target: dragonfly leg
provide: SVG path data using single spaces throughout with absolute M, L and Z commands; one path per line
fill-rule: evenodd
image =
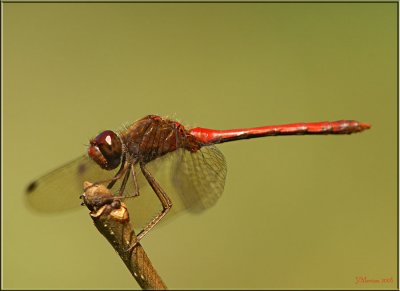
M 146 168 L 144 163 L 140 163 L 140 168 L 146 179 L 156 194 L 162 205 L 163 209 L 142 231 L 141 230 L 137 236 L 137 239 L 135 243 L 128 249 L 131 249 L 161 220 L 168 212 L 171 208 L 172 207 L 172 203 L 170 199 L 165 192 L 158 183 L 148 170 Z
M 130 164 L 128 169 L 126 172 L 118 193 L 119 193 L 119 198 L 135 198 L 139 196 L 139 188 L 137 182 L 134 166 L 133 164 Z M 134 188 L 133 193 L 130 193 L 124 194 L 125 188 L 130 175 L 132 175 L 132 181 Z
M 126 157 L 124 154 L 121 162 L 121 166 L 120 168 L 114 177 L 112 178 L 107 186 L 108 189 L 111 189 L 114 185 L 118 179 L 120 179 L 125 172 L 129 167 L 128 168 L 129 163 L 126 163 Z M 107 182 L 109 181 L 104 181 Z
M 127 170 L 125 172 L 124 177 L 121 184 L 120 189 L 118 190 L 118 194 L 121 198 L 122 197 L 126 186 L 127 181 L 128 181 L 131 170 L 131 166 L 130 164 L 127 168 Z
M 131 167 L 132 180 L 134 187 L 134 193 L 130 196 L 128 197 L 138 197 L 140 195 L 137 180 L 135 169 L 133 163 Z

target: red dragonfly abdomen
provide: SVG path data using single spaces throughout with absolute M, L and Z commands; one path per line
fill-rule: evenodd
M 371 128 L 369 124 L 359 122 L 352 120 L 340 120 L 342 121 L 326 122 L 301 123 L 267 126 L 262 127 L 226 130 L 217 130 L 202 128 L 194 128 L 188 131 L 190 134 L 194 136 L 205 145 L 208 144 L 214 144 L 237 140 L 268 136 L 287 135 L 315 135 L 338 134 L 350 134 L 363 131 L 363 130 Z

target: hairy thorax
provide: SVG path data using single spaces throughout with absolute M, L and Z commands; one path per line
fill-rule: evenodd
M 144 162 L 148 162 L 162 156 L 179 148 L 183 148 L 192 152 L 196 152 L 202 145 L 191 135 L 187 131 L 180 123 L 154 115 L 149 115 L 135 122 L 122 132 L 120 134 L 122 141 L 125 145 L 127 150 L 133 159 Z

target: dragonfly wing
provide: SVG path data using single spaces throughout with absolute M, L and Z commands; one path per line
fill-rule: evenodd
M 25 193 L 25 199 L 29 208 L 42 213 L 55 213 L 79 208 L 82 201 L 79 197 L 83 192 L 83 182 L 88 181 L 93 183 L 106 181 L 114 177 L 118 169 L 108 171 L 102 169 L 86 155 L 84 155 L 50 172 L 29 184 Z M 141 171 L 139 165 L 134 165 L 137 183 L 140 192 L 140 196 L 136 198 L 127 198 L 123 199 L 127 205 L 135 228 L 143 228 L 155 215 L 161 211 L 161 204 L 156 195 L 149 186 L 147 181 Z M 123 196 L 129 197 L 133 195 L 135 190 L 135 186 L 131 175 L 127 182 Z M 149 164 L 149 168 L 154 175 L 158 174 L 157 168 L 162 167 L 162 159 L 159 161 Z M 112 193 L 116 194 L 120 187 L 123 179 L 121 178 L 115 184 L 112 189 Z
M 97 164 L 88 157 L 84 155 L 52 171 L 31 183 L 27 188 L 26 193 L 26 200 L 29 207 L 40 212 L 57 212 L 80 207 L 82 200 L 78 199 L 83 192 L 83 182 L 88 181 L 94 183 L 109 180 L 114 176 L 117 170 L 109 171 L 101 169 Z M 113 190 L 118 189 L 114 185 Z
M 147 164 L 146 167 L 171 199 L 173 206 L 167 216 L 161 221 L 161 225 L 183 210 L 188 210 L 192 212 L 199 212 L 215 204 L 223 192 L 226 174 L 226 165 L 224 157 L 220 151 L 214 146 L 207 146 L 195 153 L 191 153 L 182 149 L 161 157 Z M 83 181 L 97 182 L 104 181 L 112 178 L 118 170 L 108 171 L 101 169 L 98 165 L 85 155 L 80 157 L 45 175 L 30 184 L 26 192 L 26 200 L 29 207 L 40 212 L 50 213 L 79 208 L 82 201 L 78 198 L 83 192 Z M 134 198 L 129 198 L 135 191 L 135 185 L 131 176 L 128 180 L 123 195 L 127 197 L 123 202 L 127 204 L 130 214 L 131 221 L 137 230 L 143 229 L 163 208 L 157 196 L 149 185 L 138 164 L 134 168 L 140 195 Z M 113 194 L 118 190 L 123 179 L 119 179 L 112 189 Z
M 181 154 L 175 166 L 173 177 L 173 182 L 183 204 L 185 208 L 194 213 L 200 212 L 214 205 L 222 194 L 224 189 L 227 171 L 226 162 L 222 153 L 214 146 L 206 146 L 194 153 L 184 150 Z
M 83 192 L 83 182 L 82 178 L 85 172 L 92 168 L 90 164 L 90 160 L 83 156 L 82 156 L 52 171 L 29 184 L 26 190 L 26 199 L 29 206 L 35 210 L 42 212 L 54 212 L 71 209 L 80 205 L 79 197 Z

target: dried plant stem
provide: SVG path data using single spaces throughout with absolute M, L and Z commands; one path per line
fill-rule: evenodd
M 136 243 L 137 238 L 129 219 L 129 214 L 125 204 L 114 198 L 108 189 L 102 185 L 97 185 L 90 187 L 91 183 L 85 182 L 84 188 L 87 189 L 83 197 L 84 202 L 91 212 L 90 214 L 96 227 L 99 231 L 110 243 L 118 253 L 141 288 L 145 290 L 151 289 L 162 290 L 168 289 L 154 268 L 140 243 Z

